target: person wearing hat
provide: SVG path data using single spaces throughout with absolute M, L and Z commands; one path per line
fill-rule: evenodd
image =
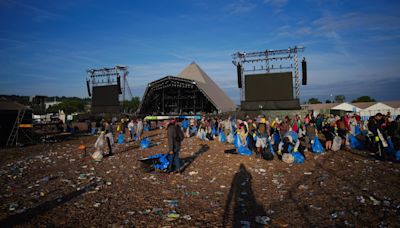
M 241 143 L 243 146 L 247 146 L 247 140 L 248 132 L 244 123 L 243 122 L 238 125 L 237 133 L 240 139 Z
M 258 124 L 257 128 L 256 150 L 256 158 L 262 157 L 261 156 L 261 151 L 266 147 L 267 143 L 267 138 L 268 136 L 266 126 L 266 120 L 265 118 L 261 118 L 259 123 Z
M 179 172 L 181 165 L 179 155 L 181 144 L 184 138 L 184 135 L 182 130 L 178 123 L 177 125 L 175 118 L 171 120 L 167 127 L 168 148 L 169 158 L 170 166 L 169 164 L 168 172 Z
M 318 131 L 315 126 L 315 121 L 311 119 L 310 121 L 309 119 L 309 124 L 305 127 L 306 129 L 305 140 L 306 148 L 309 150 L 311 150 L 311 146 L 314 144 L 314 140 L 315 136 L 318 136 Z

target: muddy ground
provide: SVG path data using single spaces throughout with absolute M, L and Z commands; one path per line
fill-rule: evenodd
M 224 150 L 234 147 L 215 141 L 203 142 L 195 138 L 184 139 L 180 157 L 189 164 L 181 174 L 167 174 L 155 171 L 150 173 L 144 172 L 138 159 L 151 155 L 166 152 L 166 130 L 156 130 L 148 133 L 152 142 L 160 142 L 160 144 L 142 151 L 136 142 L 115 146 L 115 155 L 96 162 L 77 148 L 81 142 L 87 145 L 89 152 L 93 152 L 94 136 L 81 137 L 57 143 L 36 145 L 19 148 L 1 149 L 0 172 L 1 191 L 0 226 L 39 227 L 174 227 L 323 227 L 400 227 L 400 164 L 375 160 L 369 153 L 361 151 L 350 151 L 328 152 L 318 156 L 307 151 L 305 164 L 299 165 L 287 164 L 277 160 L 267 161 L 239 155 L 225 154 Z

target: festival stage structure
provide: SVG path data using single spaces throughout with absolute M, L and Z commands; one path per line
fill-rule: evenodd
M 0 118 L 0 146 L 6 145 L 7 146 L 15 146 L 24 143 L 28 142 L 32 142 L 32 127 L 33 129 L 32 116 L 33 110 L 21 104 L 15 102 L 9 101 L 0 101 L 0 114 L 2 118 Z
M 128 71 L 127 67 L 123 66 L 116 66 L 111 68 L 91 69 L 86 71 L 88 76 L 86 81 L 88 94 L 92 98 L 92 102 L 91 109 L 93 114 L 115 114 L 120 113 L 123 109 L 120 104 L 120 95 L 122 95 L 122 105 L 126 99 L 127 94 L 131 99 L 132 97 L 131 91 L 127 79 Z M 122 86 L 121 83 L 121 75 L 122 77 Z
M 247 111 L 266 110 L 300 110 L 300 104 L 299 100 L 300 94 L 300 85 L 298 61 L 299 53 L 304 51 L 304 47 L 296 47 L 279 50 L 270 50 L 255 52 L 237 52 L 232 55 L 233 59 L 232 63 L 237 67 L 237 73 L 238 87 L 241 93 L 241 110 Z M 307 77 L 306 62 L 303 57 L 302 66 L 302 74 L 303 78 L 302 82 L 303 86 L 307 84 Z
M 216 84 L 195 62 L 193 62 L 187 66 L 184 70 L 175 77 L 173 76 L 167 76 L 155 81 L 149 83 L 146 89 L 141 103 L 139 107 L 139 114 L 144 115 L 192 115 L 200 113 L 220 113 L 232 111 L 235 111 L 236 105 Z

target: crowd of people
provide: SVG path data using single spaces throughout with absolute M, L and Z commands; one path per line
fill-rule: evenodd
M 304 117 L 297 115 L 291 117 L 287 116 L 282 119 L 276 118 L 272 119 L 262 115 L 253 118 L 249 116 L 243 119 L 237 119 L 230 116 L 226 118 L 214 117 L 210 118 L 204 117 L 197 121 L 193 119 L 186 119 L 182 121 L 181 125 L 186 137 L 191 137 L 195 136 L 203 140 L 216 140 L 226 143 L 233 143 L 239 150 L 239 147 L 245 147 L 251 152 L 246 155 L 254 153 L 257 158 L 271 159 L 271 155 L 283 159 L 285 154 L 290 154 L 293 152 L 300 152 L 304 157 L 304 152 L 308 151 L 320 153 L 322 148 L 315 146 L 322 142 L 323 146 L 322 150 L 329 151 L 333 151 L 355 149 L 362 149 L 369 150 L 376 153 L 377 158 L 385 160 L 390 159 L 395 159 L 395 152 L 400 149 L 400 116 L 393 119 L 390 113 L 384 115 L 379 113 L 369 118 L 369 121 L 364 121 L 356 114 L 347 114 L 342 116 L 334 115 L 324 115 L 320 114 L 316 116 L 308 114 Z
M 347 114 L 342 116 L 334 115 L 324 115 L 320 114 L 316 116 L 309 114 L 303 117 L 299 115 L 289 116 L 282 118 L 272 118 L 262 115 L 254 117 L 247 116 L 241 119 L 230 116 L 224 117 L 210 117 L 204 116 L 199 119 L 174 119 L 163 125 L 167 130 L 170 165 L 169 171 L 176 171 L 180 169 L 179 155 L 180 145 L 184 138 L 197 137 L 201 140 L 210 141 L 214 140 L 223 143 L 233 144 L 236 148 L 237 153 L 244 155 L 253 155 L 257 158 L 271 160 L 275 158 L 290 163 L 294 162 L 300 163 L 304 162 L 304 152 L 320 153 L 324 151 L 332 151 L 358 149 L 368 150 L 374 153 L 378 159 L 387 160 L 396 160 L 396 152 L 400 150 L 400 115 L 393 119 L 389 112 L 385 115 L 378 113 L 365 122 L 356 114 Z M 112 155 L 112 146 L 114 142 L 114 131 L 118 132 L 118 140 L 114 143 L 120 143 L 126 141 L 142 141 L 143 131 L 149 129 L 149 124 L 138 118 L 133 120 L 123 119 L 119 122 L 111 123 L 107 121 L 102 121 L 100 129 L 101 133 L 95 144 L 96 151 L 100 154 L 101 149 L 107 144 L 108 150 L 108 155 Z M 126 137 L 124 132 L 130 132 Z
M 90 130 L 93 134 L 100 133 L 94 145 L 95 151 L 92 156 L 95 160 L 99 161 L 105 156 L 113 156 L 112 148 L 114 143 L 122 144 L 126 141 L 140 141 L 146 124 L 141 118 L 137 118 L 129 120 L 127 118 L 123 118 L 118 123 L 115 118 L 110 121 L 105 120 L 101 120 L 100 123 L 94 123 Z M 129 138 L 126 140 L 125 133 L 127 130 L 129 133 Z M 106 154 L 104 150 L 106 144 L 109 152 Z M 114 140 L 115 137 L 118 140 Z M 115 134 L 117 131 L 117 135 Z

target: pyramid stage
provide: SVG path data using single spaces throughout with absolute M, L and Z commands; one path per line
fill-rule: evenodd
M 186 67 L 183 71 L 176 76 L 166 76 L 158 80 L 149 83 L 147 87 L 138 111 L 140 115 L 162 116 L 181 115 L 212 114 L 223 113 L 236 110 L 236 105 L 200 67 L 195 63 L 193 62 Z

